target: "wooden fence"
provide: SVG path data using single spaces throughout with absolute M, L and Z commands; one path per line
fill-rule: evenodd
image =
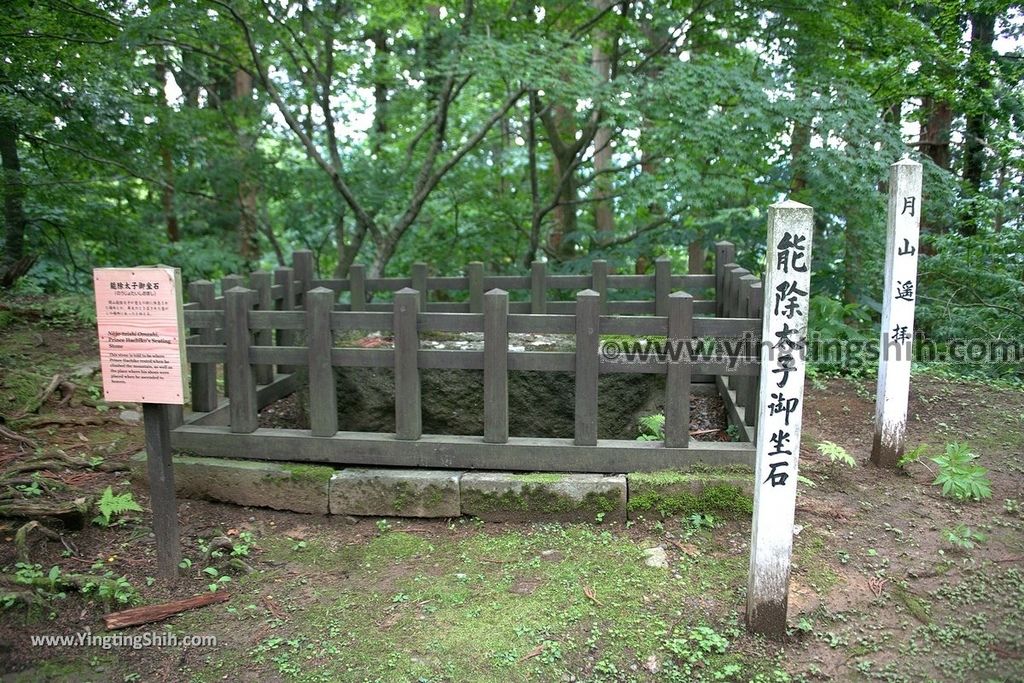
M 716 269 L 714 275 L 673 275 L 667 258 L 656 261 L 654 275 L 609 274 L 606 262 L 594 261 L 591 275 L 551 275 L 543 263 L 534 263 L 529 276 L 488 276 L 480 263 L 470 263 L 464 277 L 430 277 L 425 264 L 414 264 L 409 278 L 367 278 L 362 267 L 354 265 L 346 279 L 315 279 L 311 252 L 295 251 L 293 267 L 222 279 L 220 297 L 211 281 L 190 283 L 184 321 L 192 331 L 186 346 L 191 375 L 193 412 L 171 432 L 172 446 L 204 455 L 353 465 L 614 473 L 682 467 L 697 463 L 752 465 L 759 358 L 755 344 L 761 333 L 761 281 L 734 263 L 735 247 L 724 241 L 716 246 Z M 598 376 L 608 373 L 650 373 L 666 375 L 665 441 L 598 440 Z M 566 372 L 575 374 L 575 426 L 573 439 L 509 437 L 508 375 L 512 371 Z M 420 371 L 429 368 L 483 370 L 484 434 L 476 436 L 431 435 L 422 433 Z M 339 432 L 334 366 L 394 368 L 396 433 Z M 671 340 L 745 337 L 752 343 L 732 356 L 673 362 L 668 355 L 612 356 L 601 344 L 601 335 L 664 336 Z M 695 381 L 712 377 L 743 442 L 701 442 L 689 440 L 689 398 Z M 295 370 L 307 366 L 310 429 L 267 429 L 258 427 L 258 410 L 301 388 Z M 509 351 L 510 333 L 573 335 L 574 351 Z M 430 332 L 483 333 L 483 350 L 421 349 L 420 336 Z M 336 348 L 335 334 L 355 331 L 382 331 L 394 336 L 394 348 Z M 610 290 L 650 291 L 649 300 L 622 300 L 608 295 Z M 574 301 L 548 300 L 550 290 L 576 291 Z M 530 301 L 510 301 L 508 290 L 529 290 Z M 461 289 L 465 301 L 433 301 Z M 224 397 L 217 392 L 217 365 L 223 365 Z M 390 302 L 372 302 L 374 292 L 394 293 Z M 715 292 L 715 299 L 695 298 L 708 290 Z

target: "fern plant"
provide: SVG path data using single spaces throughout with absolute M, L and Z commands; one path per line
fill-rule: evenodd
M 852 468 L 856 467 L 856 461 L 844 448 L 833 442 L 829 441 L 822 441 L 817 444 L 817 449 L 822 455 L 826 456 L 832 465 L 842 464 Z
M 639 428 L 640 434 L 636 439 L 642 441 L 655 441 L 664 440 L 664 432 L 665 416 L 661 414 L 646 415 L 639 418 Z
M 990 498 L 992 494 L 987 468 L 975 464 L 977 457 L 966 444 L 953 443 L 946 446 L 945 454 L 930 459 L 938 465 L 938 473 L 932 485 L 942 486 L 942 495 L 963 501 Z
M 112 493 L 112 489 L 109 485 L 103 493 L 101 497 L 97 502 L 97 507 L 100 513 L 93 521 L 96 524 L 106 527 L 111 524 L 111 520 L 114 516 L 123 514 L 130 511 L 142 512 L 143 508 L 135 501 L 131 492 L 116 495 Z

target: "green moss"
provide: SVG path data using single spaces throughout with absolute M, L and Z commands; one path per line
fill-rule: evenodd
M 315 483 L 327 483 L 336 472 L 332 467 L 315 465 L 288 463 L 281 463 L 282 469 L 289 473 L 291 480 L 296 482 L 303 481 Z
M 753 501 L 740 487 L 727 484 L 715 484 L 704 487 L 700 494 L 674 487 L 669 490 L 661 490 L 656 486 L 630 495 L 628 507 L 631 511 L 645 512 L 656 511 L 664 517 L 681 515 L 685 516 L 696 513 L 720 512 L 750 514 L 752 510 Z
M 511 476 L 518 481 L 530 483 L 555 483 L 564 480 L 564 475 L 555 473 L 535 472 L 537 473 L 515 474 Z
M 499 494 L 472 490 L 463 490 L 462 496 L 467 508 L 480 512 L 494 512 L 509 513 L 512 517 L 533 515 L 544 516 L 572 516 L 576 513 L 582 513 L 586 516 L 609 512 L 617 508 L 619 503 L 619 496 L 615 491 L 586 493 L 581 500 L 575 500 L 571 496 L 554 491 L 545 486 L 525 484 L 519 491 L 509 490 Z

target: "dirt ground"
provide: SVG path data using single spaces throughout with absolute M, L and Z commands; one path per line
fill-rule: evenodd
M 142 429 L 132 413 L 99 402 L 98 376 L 86 372 L 96 353 L 92 330 L 50 310 L 27 320 L 0 319 L 0 411 L 9 427 L 36 447 L 0 435 L 0 475 L 39 453 L 59 448 L 80 465 L 55 466 L 10 487 L 7 495 L 35 500 L 130 491 L 144 510 L 118 515 L 108 528 L 89 521 L 78 531 L 51 524 L 62 540 L 30 537 L 28 562 L 18 563 L 15 535 L 24 520 L 0 519 L 0 673 L 9 681 L 493 681 L 747 680 L 1022 681 L 1024 672 L 1024 392 L 916 375 L 912 386 L 908 443 L 928 445 L 922 461 L 894 473 L 869 464 L 874 394 L 871 383 L 842 380 L 808 382 L 788 635 L 782 644 L 751 637 L 743 627 L 750 518 L 718 516 L 570 526 L 484 523 L 469 519 L 428 521 L 310 516 L 197 501 L 181 501 L 179 512 L 187 568 L 172 586 L 156 579 L 147 491 L 127 481 L 126 462 L 142 445 Z M 229 601 L 119 633 L 217 636 L 217 646 L 67 647 L 32 645 L 32 635 L 105 633 L 101 616 L 111 611 L 209 592 L 213 587 L 230 595 Z M 991 478 L 991 499 L 964 503 L 942 497 L 929 459 L 954 442 L 968 443 Z M 106 591 L 61 588 L 62 573 L 126 579 Z M 35 605 L 4 599 L 19 574 L 37 576 Z M 856 467 L 832 464 L 815 449 L 824 439 L 840 445 L 856 459 Z M 57 373 L 76 385 L 53 391 L 37 412 L 19 415 Z M 969 549 L 950 542 L 948 532 L 962 525 L 978 535 Z M 663 547 L 669 567 L 648 567 L 644 550 Z

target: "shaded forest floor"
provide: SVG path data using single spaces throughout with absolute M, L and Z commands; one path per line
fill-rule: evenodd
M 146 490 L 127 481 L 126 460 L 142 446 L 142 430 L 132 413 L 98 401 L 94 332 L 72 310 L 44 303 L 35 316 L 0 314 L 0 415 L 18 415 L 59 374 L 76 386 L 57 387 L 38 410 L 6 424 L 35 442 L 41 453 L 56 447 L 87 465 L 49 468 L 13 488 L 32 500 L 129 489 L 146 510 L 108 528 L 90 523 L 77 532 L 52 525 L 65 539 L 30 543 L 28 562 L 17 567 L 16 520 L 0 520 L 0 569 L 11 586 L 16 572 L 124 576 L 130 586 L 90 592 L 40 588 L 35 606 L 13 604 L 0 610 L 0 669 L 4 680 L 132 681 L 141 680 L 341 681 L 898 680 L 1024 680 L 1024 393 L 919 376 L 913 381 L 909 443 L 927 443 L 932 456 L 952 442 L 968 442 L 990 474 L 993 497 L 979 503 L 957 503 L 942 497 L 923 463 L 901 472 L 878 471 L 868 463 L 874 400 L 871 383 L 836 379 L 808 386 L 801 471 L 815 486 L 801 485 L 790 609 L 791 635 L 781 645 L 748 636 L 742 625 L 750 524 L 747 518 L 645 519 L 628 524 L 560 525 L 485 524 L 474 520 L 417 521 L 316 517 L 196 501 L 180 502 L 184 554 L 192 563 L 173 587 L 157 581 Z M 232 577 L 218 588 L 232 595 L 229 601 L 121 633 L 165 632 L 217 636 L 216 647 L 121 648 L 32 646 L 32 634 L 104 633 L 101 617 L 134 591 L 143 605 L 203 593 L 217 580 L 207 568 Z M 33 456 L 30 446 L 0 436 L 0 473 Z M 821 439 L 837 442 L 857 459 L 854 469 L 828 463 L 814 448 Z M 986 535 L 970 549 L 956 548 L 946 537 L 959 524 Z M 647 566 L 644 550 L 663 547 L 669 567 Z M 208 552 L 228 540 L 220 559 Z

